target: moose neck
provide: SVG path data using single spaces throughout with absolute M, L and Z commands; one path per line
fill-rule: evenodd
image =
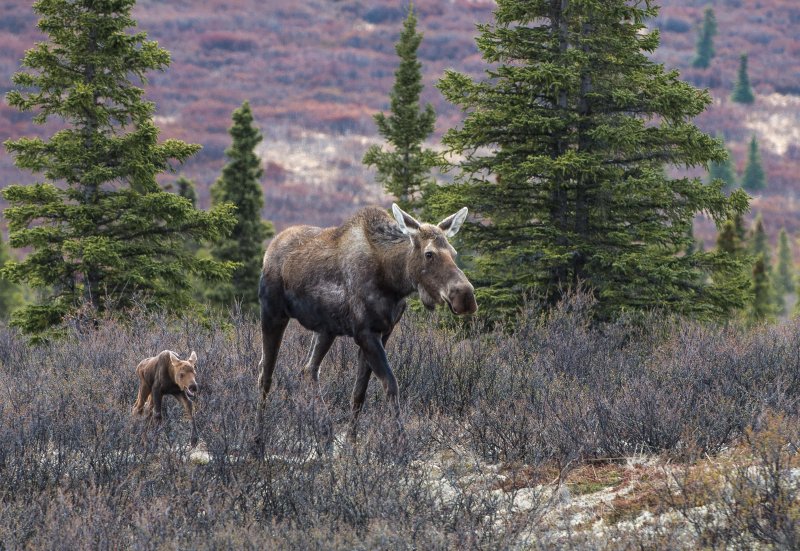
M 399 243 L 394 243 L 386 249 L 383 259 L 383 271 L 387 287 L 394 291 L 403 298 L 411 294 L 416 291 L 416 284 L 411 275 L 413 271 L 410 266 L 410 263 L 415 250 L 413 243 L 409 239 Z

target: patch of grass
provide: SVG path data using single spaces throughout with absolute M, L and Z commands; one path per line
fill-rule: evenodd
M 604 463 L 602 464 L 590 464 L 581 466 L 573 470 L 568 474 L 566 482 L 568 488 L 573 495 L 583 495 L 595 493 L 604 489 L 616 487 L 623 483 L 625 476 L 625 470 L 624 466 L 612 463 Z
M 541 465 L 527 465 L 516 462 L 504 464 L 498 473 L 506 478 L 494 485 L 492 489 L 499 489 L 505 492 L 510 492 L 524 488 L 529 488 L 544 484 L 548 484 L 558 479 L 559 471 L 558 466 L 553 463 L 549 463 Z
M 630 488 L 626 493 L 615 496 L 610 502 L 610 506 L 602 517 L 608 524 L 615 524 L 621 521 L 633 520 L 646 510 L 657 515 L 666 508 L 661 493 L 659 484 L 663 484 L 665 479 L 663 475 L 650 481 L 640 480 L 632 483 Z

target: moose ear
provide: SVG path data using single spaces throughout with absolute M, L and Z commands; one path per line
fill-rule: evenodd
M 468 213 L 468 207 L 464 207 L 457 212 L 441 221 L 438 225 L 439 228 L 443 230 L 448 238 L 456 235 L 466 218 Z
M 187 361 L 193 365 L 196 364 L 197 358 L 195 351 L 192 351 Z
M 404 234 L 409 235 L 416 233 L 420 227 L 420 223 L 410 215 L 402 210 L 396 203 L 392 203 L 392 209 L 393 215 Z

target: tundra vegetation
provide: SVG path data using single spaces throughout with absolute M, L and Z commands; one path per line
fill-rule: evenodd
M 154 312 L 140 312 L 125 323 L 109 318 L 93 331 L 74 324 L 64 340 L 32 347 L 16 329 L 0 330 L 0 548 L 244 548 L 318 549 L 325 548 L 470 549 L 579 547 L 605 549 L 753 546 L 757 543 L 787 549 L 798 541 L 798 395 L 800 387 L 799 323 L 744 330 L 655 315 L 642 324 L 619 321 L 599 326 L 590 321 L 591 296 L 577 295 L 544 316 L 526 308 L 511 333 L 467 325 L 459 329 L 435 328 L 426 314 L 406 313 L 387 345 L 388 360 L 397 368 L 406 438 L 394 440 L 395 425 L 381 389 L 375 386 L 366 395 L 358 444 L 347 445 L 352 377 L 359 349 L 348 339 L 339 339 L 323 363 L 318 392 L 301 372 L 312 335 L 293 323 L 287 329 L 272 391 L 259 425 L 255 412 L 262 397 L 254 384 L 261 343 L 258 322 L 238 315 L 219 325 L 170 320 Z M 133 371 L 142 350 L 168 346 L 185 352 L 194 347 L 202 361 L 202 387 L 195 414 L 199 435 L 211 461 L 202 466 L 188 462 L 190 430 L 177 400 L 164 401 L 165 423 L 157 430 L 129 414 L 138 385 Z M 331 424 L 338 439 L 334 451 L 317 453 Z M 263 457 L 251 452 L 256 436 L 267 444 Z

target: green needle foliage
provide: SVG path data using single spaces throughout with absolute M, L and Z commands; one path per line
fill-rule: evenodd
M 754 221 L 752 234 L 751 249 L 752 256 L 756 259 L 762 257 L 765 263 L 765 269 L 769 271 L 771 270 L 771 249 L 764 226 L 763 220 L 763 216 L 759 213 Z
M 272 224 L 261 219 L 261 212 L 264 205 L 264 199 L 261 183 L 263 172 L 260 160 L 254 149 L 263 139 L 262 134 L 254 125 L 254 118 L 249 104 L 246 100 L 232 115 L 233 124 L 229 131 L 233 144 L 225 151 L 229 160 L 223 169 L 221 177 L 211 186 L 212 205 L 220 205 L 230 203 L 236 206 L 236 223 L 230 235 L 212 242 L 211 255 L 217 260 L 237 263 L 231 279 L 214 286 L 207 293 L 212 302 L 223 308 L 229 308 L 238 300 L 245 309 L 254 311 L 258 303 L 258 283 L 262 265 L 263 241 L 275 233 Z
M 723 182 L 723 190 L 730 191 L 736 187 L 736 173 L 731 156 L 730 151 L 725 148 L 726 156 L 724 160 L 720 161 L 710 161 L 708 173 L 710 183 L 718 179 Z M 718 136 L 717 138 L 722 144 L 722 138 Z
M 130 15 L 134 0 L 39 0 L 33 4 L 41 31 L 50 38 L 27 51 L 22 61 L 23 69 L 12 77 L 16 89 L 7 94 L 9 104 L 23 111 L 36 111 L 34 122 L 43 123 L 54 117 L 64 122 L 64 128 L 47 139 L 25 138 L 4 142 L 17 167 L 42 175 L 45 181 L 28 186 L 12 185 L 2 192 L 9 205 L 4 214 L 9 224 L 11 246 L 31 250 L 22 262 L 9 262 L 2 275 L 41 290 L 41 302 L 22 308 L 12 322 L 33 335 L 50 332 L 67 317 L 100 313 L 137 304 L 179 311 L 192 305 L 189 278 L 218 279 L 226 277 L 233 266 L 189 255 L 181 245 L 187 239 L 215 238 L 228 232 L 233 222 L 230 206 L 222 206 L 208 213 L 194 209 L 188 200 L 159 188 L 156 175 L 170 169 L 172 161 L 183 162 L 201 147 L 173 139 L 158 143 L 158 130 L 153 122 L 154 104 L 144 100 L 142 87 L 148 71 L 166 69 L 170 55 L 142 33 L 128 32 L 136 24 Z
M 509 315 L 531 292 L 551 306 L 569 289 L 583 284 L 592 289 L 599 302 L 595 313 L 604 320 L 624 312 L 657 308 L 704 317 L 720 316 L 745 303 L 745 289 L 709 279 L 701 274 L 734 269 L 738 262 L 716 252 L 683 254 L 689 242 L 689 226 L 698 211 L 708 214 L 719 224 L 748 208 L 748 197 L 739 191 L 726 198 L 720 181 L 706 186 L 698 178 L 668 178 L 663 166 L 695 167 L 726 158 L 721 144 L 699 130 L 691 121 L 711 104 L 710 95 L 681 81 L 676 71 L 667 71 L 648 57 L 659 44 L 659 32 L 646 30 L 645 21 L 658 13 L 652 2 L 580 0 L 543 1 L 498 0 L 494 23 L 479 25 L 478 46 L 488 64 L 487 79 L 480 81 L 450 70 L 438 84 L 445 97 L 468 112 L 462 127 L 448 131 L 443 140 L 452 152 L 463 155 L 457 183 L 443 188 L 430 200 L 441 213 L 467 203 L 477 219 L 463 230 L 464 252 L 472 252 L 473 277 L 483 308 Z
M 794 262 L 787 232 L 783 227 L 779 233 L 778 259 L 776 279 L 776 286 L 780 293 L 786 294 L 795 292 L 794 271 Z
M 757 258 L 752 270 L 752 301 L 748 314 L 748 321 L 753 324 L 760 323 L 766 321 L 773 321 L 777 312 L 777 309 L 766 261 L 763 255 Z
M 747 254 L 747 245 L 745 241 L 746 232 L 741 215 L 737 216 L 724 222 L 717 237 L 717 256 L 726 260 L 728 264 L 723 264 L 721 268 L 712 272 L 711 277 L 716 284 L 722 287 L 728 287 L 737 290 L 745 295 L 746 302 L 750 297 L 752 257 Z M 744 307 L 745 303 L 739 306 Z
M 8 320 L 12 312 L 22 305 L 22 294 L 20 286 L 4 278 L 0 277 L 0 320 Z M 0 271 L 7 264 L 11 257 L 5 241 L 0 237 Z
M 717 32 L 717 23 L 713 9 L 709 7 L 705 9 L 703 23 L 698 36 L 696 56 L 691 64 L 697 68 L 708 68 L 711 60 L 715 54 L 713 39 Z
M 737 80 L 731 98 L 734 102 L 746 104 L 752 104 L 755 100 L 755 96 L 751 87 L 748 72 L 748 56 L 745 54 L 741 54 L 740 59 L 740 63 L 738 71 Z
M 197 196 L 195 183 L 190 179 L 184 176 L 181 176 L 176 179 L 175 185 L 178 195 L 189 200 L 192 206 L 196 208 L 197 202 Z
M 387 116 L 378 112 L 374 117 L 380 135 L 392 146 L 385 150 L 376 144 L 369 147 L 362 161 L 366 166 L 375 166 L 377 170 L 376 178 L 388 192 L 395 196 L 400 207 L 409 212 L 419 212 L 423 204 L 422 195 L 434 183 L 430 175 L 431 169 L 441 165 L 440 157 L 433 150 L 422 148 L 422 142 L 433 133 L 436 118 L 434 110 L 430 103 L 420 108 L 420 96 L 422 89 L 421 65 L 417 59 L 417 51 L 423 35 L 416 32 L 416 17 L 413 11 L 413 6 L 409 3 L 409 10 L 396 49 L 401 62 L 395 74 L 395 83 L 390 96 L 391 115 Z
M 717 238 L 717 248 L 726 254 L 736 258 L 743 258 L 746 254 L 746 246 L 740 234 L 737 230 L 736 222 L 733 220 L 728 220 L 723 223 Z
M 762 215 L 759 213 L 754 222 L 751 241 L 751 258 L 755 259 L 752 282 L 753 294 L 753 301 L 751 305 L 750 318 L 755 322 L 773 318 L 775 314 L 786 312 L 783 294 L 778 292 L 772 267 L 772 252 L 764 226 Z M 771 301 L 771 306 L 766 305 L 763 301 Z
M 755 135 L 751 139 L 749 146 L 747 163 L 741 180 L 742 186 L 745 190 L 753 192 L 762 190 L 767 187 L 766 175 L 762 163 L 757 141 Z

